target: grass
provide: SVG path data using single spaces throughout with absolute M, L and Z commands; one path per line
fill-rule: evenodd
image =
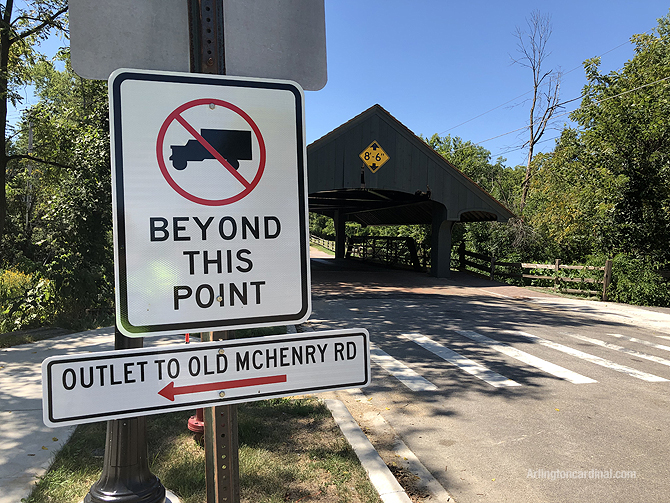
M 313 247 L 321 251 L 329 254 L 334 256 L 335 254 L 335 252 L 334 251 L 324 247 L 314 242 L 310 242 L 310 247 Z
M 315 398 L 306 397 L 297 399 L 275 399 L 238 405 L 241 501 L 246 503 L 327 502 L 371 503 L 380 501 L 352 449 L 342 435 L 324 404 Z M 147 421 L 147 436 L 152 470 L 171 491 L 178 495 L 183 503 L 202 503 L 206 501 L 204 448 L 192 438 L 185 425 L 192 412 L 177 412 L 150 417 Z M 37 483 L 26 503 L 73 503 L 80 502 L 101 473 L 105 439 L 105 423 L 78 426 L 69 442 L 57 453 L 50 469 Z

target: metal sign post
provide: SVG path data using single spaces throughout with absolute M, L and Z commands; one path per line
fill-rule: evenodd
M 206 488 L 207 498 L 208 503 L 230 502 L 235 503 L 240 502 L 238 439 L 237 405 L 227 405 L 229 406 L 210 407 L 204 409 L 205 425 Z
M 239 467 L 239 453 L 237 405 L 224 405 L 204 408 L 204 441 L 206 464 L 206 483 L 207 503 L 227 502 L 236 503 L 240 502 Z M 202 341 L 224 340 L 229 339 L 229 331 L 202 333 Z M 225 394 L 225 390 L 220 392 Z
M 239 462 L 237 405 L 203 408 L 204 432 L 204 441 L 206 464 L 206 491 L 208 503 L 230 502 L 239 503 L 240 499 L 239 480 Z M 189 0 L 189 23 L 191 62 L 191 72 L 200 72 L 218 74 L 225 74 L 225 64 L 222 45 L 223 35 L 223 6 L 212 0 Z M 202 332 L 202 342 L 229 338 L 229 331 Z

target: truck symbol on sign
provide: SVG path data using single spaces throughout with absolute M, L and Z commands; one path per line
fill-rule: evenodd
M 239 160 L 252 160 L 252 154 L 251 131 L 207 129 L 201 129 L 200 134 L 236 171 L 239 167 Z M 169 158 L 172 162 L 174 168 L 178 170 L 182 170 L 186 168 L 189 161 L 202 161 L 206 159 L 214 159 L 214 157 L 205 147 L 202 143 L 195 139 L 191 139 L 184 145 L 170 145 L 172 154 Z

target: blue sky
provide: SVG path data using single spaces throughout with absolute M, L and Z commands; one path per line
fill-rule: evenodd
M 561 102 L 578 97 L 585 83 L 582 61 L 602 54 L 602 71 L 618 70 L 633 54 L 630 36 L 654 29 L 658 18 L 668 14 L 669 4 L 659 0 L 563 0 L 559 1 L 521 0 L 456 2 L 452 0 L 326 0 L 328 83 L 321 91 L 306 92 L 306 142 L 312 142 L 377 102 L 414 132 L 425 136 L 450 134 L 482 145 L 490 151 L 494 159 L 501 155 L 507 159 L 507 165 L 524 164 L 526 151 L 519 148 L 527 138 L 523 130 L 489 141 L 485 140 L 526 126 L 528 121 L 528 96 L 514 99 L 532 89 L 530 70 L 510 62 L 516 51 L 515 28 L 526 28 L 526 20 L 534 9 L 551 16 L 553 27 L 547 68 L 561 68 L 564 73 L 561 89 Z M 547 131 L 541 150 L 552 150 L 556 136 L 567 119 L 565 115 L 557 119 L 555 129 Z M 49 53 L 62 42 L 53 39 L 44 47 Z M 19 117 L 19 111 L 10 111 L 11 123 Z M 577 100 L 562 112 L 568 112 L 579 104 Z
M 510 63 L 516 49 L 515 27 L 526 27 L 526 19 L 534 9 L 551 16 L 553 27 L 547 69 L 560 67 L 566 73 L 561 88 L 561 101 L 579 96 L 585 83 L 582 63 L 586 59 L 603 54 L 601 70 L 618 70 L 634 53 L 629 41 L 633 34 L 649 31 L 656 26 L 658 18 L 668 15 L 670 4 L 655 0 L 581 0 L 539 1 L 507 0 L 503 1 L 403 0 L 326 0 L 326 25 L 329 79 L 323 90 L 306 93 L 306 119 L 307 143 L 312 142 L 377 102 L 418 135 L 450 134 L 476 143 L 527 125 L 529 103 L 522 97 L 475 120 L 459 125 L 532 89 L 531 70 Z M 523 130 L 482 144 L 493 156 L 520 147 L 527 137 Z M 525 164 L 526 150 L 515 150 L 503 155 L 508 165 Z M 556 129 L 547 131 L 545 138 L 555 138 L 560 132 Z M 541 144 L 544 150 L 553 150 L 554 140 Z M 557 127 L 561 129 L 568 116 L 558 118 Z M 578 105 L 578 101 L 563 111 L 570 111 Z

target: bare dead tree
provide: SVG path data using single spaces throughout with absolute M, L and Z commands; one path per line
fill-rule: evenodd
M 530 111 L 529 116 L 528 141 L 523 145 L 528 147 L 528 155 L 524 179 L 522 183 L 522 193 L 519 210 L 522 215 L 526 201 L 532 176 L 532 162 L 536 145 L 544 134 L 552 116 L 559 106 L 559 94 L 561 79 L 561 72 L 552 70 L 545 71 L 543 66 L 550 53 L 546 47 L 552 33 L 552 23 L 549 15 L 543 15 L 538 11 L 533 11 L 527 21 L 527 30 L 516 28 L 515 35 L 518 40 L 517 45 L 518 58 L 512 58 L 513 62 L 530 69 L 532 73 L 533 85 Z

